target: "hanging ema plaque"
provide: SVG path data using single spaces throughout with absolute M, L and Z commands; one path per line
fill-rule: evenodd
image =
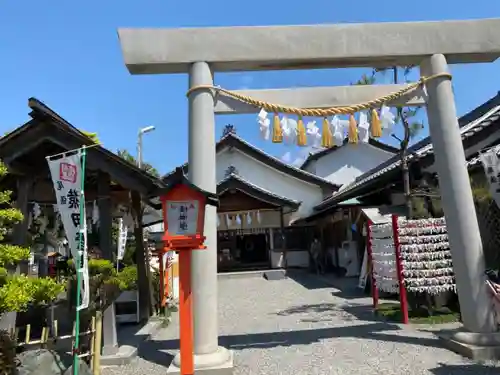
M 169 233 L 174 236 L 193 236 L 197 234 L 198 215 L 199 207 L 199 202 L 195 200 L 190 201 L 167 201 L 167 218 Z

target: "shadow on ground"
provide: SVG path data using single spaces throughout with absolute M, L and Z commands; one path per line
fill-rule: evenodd
M 331 283 L 326 278 L 317 276 L 313 274 L 306 271 L 298 270 L 287 270 L 286 276 L 291 279 L 305 288 L 309 290 L 313 290 L 331 288 L 333 287 Z
M 363 338 L 369 340 L 377 340 L 396 343 L 403 343 L 431 347 L 441 347 L 438 340 L 433 338 L 409 337 L 392 333 L 400 330 L 399 326 L 381 322 L 361 325 L 323 328 L 295 331 L 260 333 L 223 336 L 219 336 L 219 344 L 233 350 L 258 349 L 267 349 L 282 346 L 292 347 L 298 345 L 307 345 L 329 339 L 336 338 Z M 168 366 L 172 360 L 172 356 L 165 352 L 178 350 L 180 341 L 176 340 L 158 341 L 152 340 L 144 343 L 139 350 L 139 356 L 148 361 L 164 366 Z
M 321 275 L 299 270 L 290 270 L 286 272 L 288 277 L 308 290 L 323 289 L 333 289 L 332 294 L 333 296 L 347 299 L 354 299 L 367 297 L 362 289 L 358 288 L 358 277 L 337 277 L 330 273 Z
M 432 374 L 437 375 L 500 375 L 500 368 L 487 365 L 483 364 L 455 365 L 449 365 L 440 363 L 440 367 L 434 368 L 429 370 Z
M 142 333 L 143 328 L 149 323 L 147 321 L 142 323 L 124 323 L 120 324 L 117 328 L 117 340 L 119 345 L 138 346 L 147 338 L 149 332 Z
M 334 320 L 338 320 L 339 316 L 344 321 L 357 321 L 359 320 L 369 322 L 387 322 L 384 318 L 376 314 L 371 306 L 352 304 L 325 303 L 293 306 L 275 313 L 278 316 L 303 315 L 305 316 L 298 321 L 311 323 L 322 322 L 326 322 Z
M 154 340 L 150 340 L 144 342 L 139 348 L 138 352 L 138 356 L 143 359 L 149 362 L 154 363 L 166 367 L 170 365 L 174 357 L 174 356 L 167 352 L 164 351 L 169 350 L 178 350 L 179 346 L 179 340 L 160 341 Z

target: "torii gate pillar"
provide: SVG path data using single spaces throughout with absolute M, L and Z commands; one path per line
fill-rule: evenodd
M 430 80 L 426 85 L 428 96 L 427 110 L 430 133 L 435 154 L 435 164 L 437 169 L 442 203 L 445 214 L 449 240 L 452 253 L 453 266 L 456 277 L 457 290 L 459 297 L 462 320 L 467 323 L 467 328 L 473 332 L 493 332 L 495 325 L 491 309 L 491 300 L 487 293 L 484 274 L 485 266 L 480 231 L 477 219 L 466 161 L 458 123 L 451 80 L 445 77 Z M 427 76 L 449 72 L 445 56 L 441 54 L 436 54 L 424 60 L 421 65 L 421 74 Z
M 218 346 L 217 244 L 217 214 L 216 207 L 208 205 L 205 209 L 205 227 L 204 231 L 206 250 L 197 252 L 191 252 L 192 260 L 192 289 L 194 306 L 193 310 L 194 330 L 194 360 L 196 373 L 205 370 L 216 370 L 218 374 L 225 374 L 224 370 L 232 372 L 233 364 L 232 353 L 223 347 Z M 188 158 L 189 168 L 188 177 L 191 182 L 205 191 L 216 193 L 215 117 L 214 112 L 214 99 L 212 90 L 206 89 L 193 91 L 189 96 L 189 111 Z M 209 64 L 205 62 L 192 63 L 189 69 L 189 88 L 203 85 L 213 85 L 213 76 Z M 180 365 L 180 358 L 178 354 L 173 361 L 174 368 L 169 368 L 171 372 L 176 372 Z

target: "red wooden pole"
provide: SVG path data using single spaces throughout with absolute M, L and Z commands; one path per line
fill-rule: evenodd
M 167 259 L 168 261 L 168 252 L 163 255 L 163 257 L 162 262 L 163 260 L 165 261 L 164 272 L 164 284 L 163 282 L 164 288 L 164 295 L 163 293 L 164 306 L 166 306 L 168 297 L 169 297 L 169 291 L 170 287 L 169 282 L 169 265 Z
M 163 251 L 158 251 L 159 269 L 159 283 L 160 281 L 159 293 L 160 307 L 162 312 L 165 307 L 166 303 L 166 301 L 164 297 L 165 293 L 164 272 L 165 272 L 163 260 L 165 252 Z
M 371 291 L 373 303 L 373 307 L 376 308 L 378 307 L 379 295 L 374 275 L 373 256 L 372 250 L 372 246 L 371 231 L 372 221 L 368 220 L 366 225 L 367 231 L 367 248 L 368 262 L 369 272 L 371 284 Z
M 191 250 L 179 250 L 179 277 L 180 301 L 179 306 L 180 328 L 180 343 L 181 375 L 194 375 L 194 362 L 193 339 L 192 305 L 191 284 Z
M 403 267 L 402 267 L 400 247 L 398 229 L 398 216 L 394 214 L 392 216 L 393 240 L 394 240 L 396 267 L 399 287 L 400 303 L 402 315 L 402 324 L 408 324 L 409 320 L 408 311 L 408 305 L 405 285 L 404 284 Z

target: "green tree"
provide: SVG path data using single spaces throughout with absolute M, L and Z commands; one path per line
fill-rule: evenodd
M 135 157 L 128 151 L 124 149 L 119 149 L 117 152 L 118 156 L 119 156 L 128 162 L 132 164 L 137 166 L 137 161 Z M 148 173 L 156 177 L 160 177 L 160 175 L 157 169 L 152 166 L 151 164 L 144 162 L 143 162 L 141 166 L 141 170 L 142 169 Z
M 98 137 L 97 133 L 85 131 L 84 130 L 80 130 L 81 134 L 82 133 L 89 138 L 95 143 L 99 144 L 101 143 Z
M 153 285 L 153 278 L 150 271 L 150 262 L 149 251 L 145 248 L 144 241 L 144 235 L 142 219 L 145 212 L 145 207 L 142 202 L 140 196 L 135 192 L 131 192 L 130 197 L 130 205 L 135 223 L 134 231 L 135 247 L 135 259 L 137 267 L 138 285 L 141 310 L 141 319 L 145 319 L 153 313 L 155 306 L 155 295 Z M 137 161 L 134 156 L 130 154 L 127 150 L 121 149 L 116 152 L 123 159 L 132 164 L 137 166 Z M 140 168 L 153 176 L 160 177 L 159 173 L 151 164 L 143 162 Z
M 391 135 L 400 141 L 400 155 L 403 185 L 403 191 L 405 198 L 405 202 L 407 213 L 407 217 L 412 217 L 412 201 L 409 168 L 407 161 L 407 151 L 410 143 L 420 132 L 424 128 L 424 124 L 417 117 L 421 107 L 397 107 L 396 124 L 402 125 L 404 131 L 402 140 L 394 134 Z M 376 68 L 372 70 L 371 74 L 364 74 L 358 81 L 353 84 L 358 85 L 371 85 L 376 83 L 377 79 L 377 75 L 384 75 L 390 71 L 392 74 L 391 81 L 395 84 L 401 83 L 401 77 L 405 83 L 410 82 L 409 76 L 415 66 L 399 67 L 395 66 L 388 68 Z
M 11 191 L 4 191 L 0 193 L 0 214 L 0 319 L 5 312 L 24 311 L 31 305 L 36 304 L 48 304 L 55 300 L 60 293 L 64 290 L 64 286 L 51 278 L 32 278 L 25 275 L 19 275 L 14 273 L 19 262 L 29 259 L 30 253 L 29 248 L 14 245 L 9 242 L 13 225 L 22 221 L 24 218 L 21 212 L 12 206 L 11 201 Z M 0 178 L 8 174 L 7 166 L 0 162 Z

